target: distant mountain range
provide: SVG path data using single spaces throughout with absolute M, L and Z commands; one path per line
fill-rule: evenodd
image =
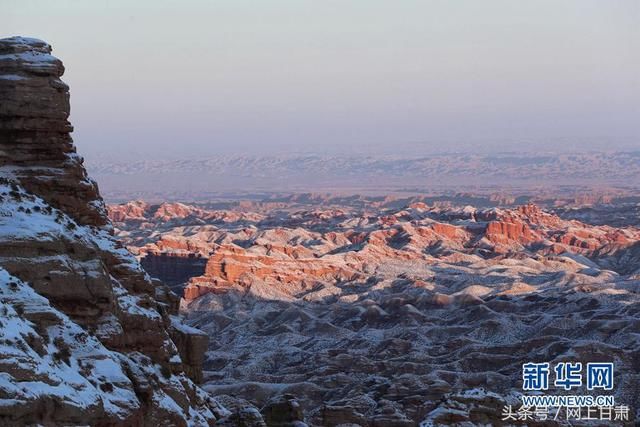
M 108 199 L 126 200 L 138 197 L 165 200 L 181 195 L 183 199 L 205 199 L 214 194 L 230 193 L 234 194 L 288 192 L 354 191 L 387 193 L 400 191 L 417 192 L 444 191 L 514 189 L 532 190 L 542 188 L 590 190 L 594 188 L 612 187 L 633 189 L 640 187 L 640 151 L 628 152 L 538 153 L 466 154 L 444 154 L 412 157 L 375 155 L 359 156 L 352 155 L 344 156 L 313 154 L 295 154 L 279 156 L 264 156 L 242 155 L 172 160 L 90 161 L 87 166 L 90 171 L 101 183 L 101 187 Z

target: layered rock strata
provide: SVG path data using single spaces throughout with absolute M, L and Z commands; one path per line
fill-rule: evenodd
M 185 326 L 177 315 L 178 299 L 165 286 L 153 282 L 133 256 L 114 239 L 104 205 L 95 182 L 88 177 L 70 136 L 68 86 L 60 80 L 64 70 L 62 62 L 51 55 L 51 47 L 43 41 L 19 37 L 0 39 L 0 309 L 3 313 L 0 324 L 0 425 L 62 425 L 193 426 L 212 425 L 225 411 L 193 382 L 201 379 L 201 368 L 208 338 L 202 332 Z

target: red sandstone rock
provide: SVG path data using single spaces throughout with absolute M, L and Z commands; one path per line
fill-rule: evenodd
M 633 227 L 619 228 L 591 225 L 557 217 L 531 205 L 512 209 L 478 209 L 470 207 L 363 208 L 316 209 L 278 203 L 273 215 L 258 202 L 242 207 L 258 209 L 261 217 L 241 225 L 214 222 L 220 212 L 213 209 L 198 215 L 213 218 L 197 226 L 185 227 L 192 219 L 154 219 L 147 213 L 153 232 L 137 229 L 136 219 L 121 225 L 130 245 L 143 241 L 145 250 L 162 247 L 167 257 L 184 255 L 184 248 L 207 248 L 211 253 L 204 273 L 190 279 L 184 291 L 183 310 L 214 337 L 207 362 L 216 369 L 208 381 L 217 394 L 234 394 L 266 407 L 271 397 L 283 388 L 305 398 L 306 416 L 312 426 L 354 423 L 372 425 L 417 425 L 424 419 L 447 423 L 457 419 L 472 424 L 499 424 L 498 399 L 477 387 L 507 390 L 518 384 L 522 360 L 531 348 L 589 348 L 592 354 L 604 354 L 612 349 L 627 362 L 634 358 L 622 348 L 634 340 L 632 329 L 618 327 L 633 321 L 633 315 L 612 323 L 617 332 L 603 326 L 611 319 L 621 319 L 629 309 L 626 301 L 635 301 L 633 272 L 637 270 L 639 230 Z M 469 391 L 457 396 L 450 414 L 446 408 L 452 392 Z M 580 316 L 567 316 L 567 303 L 572 311 Z M 581 338 L 569 340 L 564 331 Z M 174 250 L 165 243 L 180 242 Z M 625 397 L 632 402 L 635 395 L 630 391 Z
M 506 243 L 509 241 L 514 241 L 526 244 L 531 243 L 535 240 L 535 236 L 527 225 L 523 223 L 514 223 L 499 221 L 492 221 L 487 224 L 486 233 L 486 237 L 490 240 L 497 243 Z

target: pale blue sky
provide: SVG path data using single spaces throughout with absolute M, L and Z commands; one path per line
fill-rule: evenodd
M 220 152 L 338 151 L 415 150 L 420 152 L 540 149 L 640 148 L 640 1 L 548 0 L 525 1 L 501 0 L 376 0 L 166 1 L 0 0 L 0 36 L 21 35 L 43 38 L 54 46 L 54 54 L 63 60 L 68 70 L 64 78 L 71 86 L 74 138 L 86 157 L 103 155 L 145 157 L 154 151 L 156 157 L 214 154 Z

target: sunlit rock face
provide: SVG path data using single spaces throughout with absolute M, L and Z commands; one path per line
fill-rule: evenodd
M 471 206 L 441 206 L 410 200 L 402 205 L 373 200 L 324 198 L 322 203 L 294 201 L 239 204 L 234 208 L 214 209 L 203 204 L 198 206 L 143 205 L 136 202 L 108 207 L 116 219 L 117 234 L 137 253 L 196 254 L 208 259 L 204 273 L 187 281 L 182 308 L 190 324 L 207 332 L 211 339 L 204 363 L 204 388 L 220 398 L 241 397 L 264 409 L 265 421 L 276 408 L 288 408 L 285 395 L 295 396 L 307 422 L 314 425 L 414 426 L 423 421 L 428 425 L 501 425 L 502 406 L 517 403 L 522 389 L 522 364 L 531 361 L 615 362 L 615 395 L 619 402 L 637 408 L 637 395 L 640 315 L 640 230 L 633 226 L 593 225 L 570 218 L 571 211 L 562 210 L 562 217 L 531 204 L 507 208 L 478 208 Z
M 193 426 L 211 425 L 226 413 L 193 382 L 202 379 L 201 368 L 208 338 L 202 332 L 184 325 L 177 315 L 178 298 L 163 285 L 153 282 L 136 260 L 111 234 L 111 225 L 96 185 L 87 175 L 70 137 L 69 110 L 69 88 L 60 79 L 64 70 L 62 62 L 51 55 L 51 47 L 43 41 L 19 37 L 0 40 L 0 320 L 0 425 L 89 425 Z

